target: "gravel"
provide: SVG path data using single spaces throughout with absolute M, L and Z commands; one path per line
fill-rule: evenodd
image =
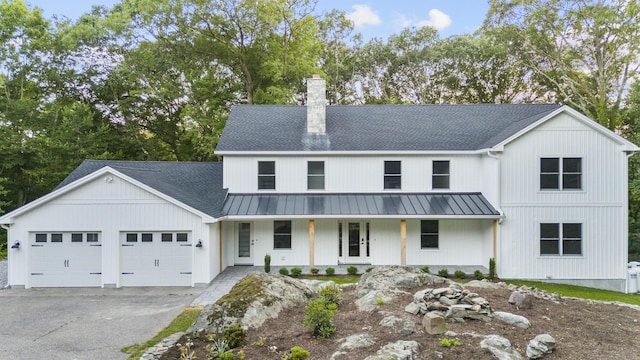
M 8 273 L 8 267 L 7 260 L 0 260 L 0 290 L 4 289 L 7 284 L 8 280 L 8 276 L 7 271 Z

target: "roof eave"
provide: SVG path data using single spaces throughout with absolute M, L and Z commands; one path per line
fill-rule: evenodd
M 296 156 L 321 155 L 372 155 L 376 156 L 383 155 L 452 155 L 483 154 L 492 149 L 488 148 L 481 148 L 483 149 L 471 150 L 378 150 L 374 151 L 352 150 L 345 150 L 327 151 L 329 150 L 317 151 L 310 150 L 304 151 L 299 150 L 285 151 L 216 151 L 216 155 L 223 156 L 238 156 L 236 155 L 248 156 L 252 155 L 261 156 L 295 155 Z

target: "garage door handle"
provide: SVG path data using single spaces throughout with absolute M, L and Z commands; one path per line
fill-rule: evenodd
M 89 246 L 101 247 L 101 244 L 92 244 Z
M 188 246 L 189 247 L 193 245 L 191 244 L 180 244 L 180 246 Z
M 43 275 L 43 273 L 31 273 L 31 275 Z
M 180 272 L 180 274 L 192 274 L 192 272 Z
M 33 244 L 30 246 L 35 247 L 43 247 L 43 245 L 37 244 Z
M 99 272 L 91 272 L 88 274 L 93 275 L 100 275 L 103 273 Z
M 122 272 L 123 275 L 132 275 L 135 273 L 131 272 Z
M 123 247 L 130 246 L 135 246 L 132 244 L 122 244 Z

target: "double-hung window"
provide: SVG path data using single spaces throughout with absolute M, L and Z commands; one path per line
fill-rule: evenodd
M 439 246 L 439 225 L 438 220 L 421 220 L 421 249 L 437 249 Z
M 291 249 L 291 241 L 292 235 L 291 236 L 292 224 L 291 220 L 275 220 L 274 223 L 274 249 Z
M 582 223 L 540 223 L 540 255 L 582 255 Z
M 325 190 L 325 178 L 324 161 L 308 161 L 307 165 L 308 169 L 307 181 L 308 183 L 308 190 Z
M 275 161 L 258 161 L 258 190 L 275 190 L 276 175 L 275 174 Z
M 540 159 L 540 190 L 578 190 L 582 189 L 582 159 L 573 157 L 561 158 L 555 158 L 548 157 Z
M 384 161 L 384 189 L 401 189 L 401 161 Z
M 434 160 L 432 163 L 432 189 L 449 189 L 450 185 L 450 165 L 449 161 L 444 161 L 440 160 L 436 161 Z

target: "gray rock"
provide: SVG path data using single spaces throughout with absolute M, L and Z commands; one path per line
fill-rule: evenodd
M 384 317 L 380 322 L 379 325 L 390 329 L 394 331 L 397 329 L 400 329 L 396 331 L 401 335 L 405 336 L 410 335 L 415 331 L 415 323 L 411 321 L 394 315 Z
M 300 280 L 316 292 L 325 287 L 334 285 L 336 284 L 332 281 L 311 280 L 307 279 L 300 279 Z
M 458 283 L 454 282 L 452 282 L 448 287 L 456 292 L 462 292 L 464 290 L 464 286 Z
M 517 350 L 513 349 L 509 340 L 500 336 L 496 335 L 489 335 L 480 342 L 481 348 L 489 350 L 497 359 L 502 360 L 522 360 L 521 354 L 517 352 Z
M 437 300 L 441 303 L 448 306 L 455 305 L 458 303 L 457 300 L 453 299 L 451 299 L 445 296 L 442 296 Z
M 416 341 L 405 341 L 401 340 L 396 342 L 387 344 L 377 351 L 376 355 L 369 356 L 364 360 L 387 360 L 391 359 L 398 360 L 413 360 L 415 355 L 418 353 L 419 345 Z
M 528 294 L 520 292 L 521 291 L 514 291 L 510 296 L 508 302 L 516 306 L 517 309 L 529 309 L 532 307 L 532 303 L 531 298 Z
M 340 347 L 340 351 L 357 349 L 360 348 L 364 348 L 372 346 L 375 342 L 375 340 L 370 334 L 365 333 L 358 334 L 352 335 L 344 339 L 338 340 L 343 342 Z
M 486 280 L 472 280 L 465 284 L 465 287 L 469 288 L 470 287 L 476 288 L 497 289 L 501 286 L 497 284 Z
M 416 315 L 420 312 L 421 308 L 417 303 L 413 302 L 412 302 L 405 307 L 405 311 L 414 315 Z
M 530 359 L 539 359 L 548 354 L 552 353 L 556 346 L 556 341 L 551 335 L 547 334 L 542 334 L 537 336 L 529 342 L 526 351 L 526 356 Z
M 528 319 L 523 316 L 513 314 L 506 312 L 502 312 L 498 311 L 493 313 L 493 317 L 506 323 L 520 328 L 525 329 L 529 328 L 531 325 Z
M 425 314 L 423 318 L 422 323 L 427 333 L 432 334 L 443 334 L 446 330 L 446 326 L 444 318 L 438 314 L 433 312 Z

